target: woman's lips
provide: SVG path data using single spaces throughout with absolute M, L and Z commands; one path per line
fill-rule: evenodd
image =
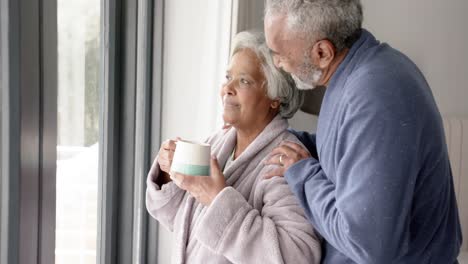
M 227 108 L 236 108 L 240 106 L 241 105 L 233 100 L 229 99 L 224 99 L 223 102 L 224 107 Z
M 231 103 L 224 103 L 224 107 L 230 107 L 234 108 L 235 107 L 239 107 L 239 104 Z

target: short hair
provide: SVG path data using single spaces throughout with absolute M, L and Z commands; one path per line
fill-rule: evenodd
M 303 92 L 296 88 L 295 82 L 289 74 L 282 70 L 277 68 L 274 63 L 273 58 L 265 41 L 265 37 L 263 33 L 258 31 L 244 31 L 239 33 L 234 37 L 231 52 L 231 57 L 237 53 L 245 49 L 248 49 L 254 52 L 258 58 L 261 64 L 263 73 L 265 77 L 266 81 L 267 96 L 273 100 L 279 99 L 280 103 L 280 110 L 279 114 L 284 118 L 288 119 L 292 117 L 302 105 L 303 101 Z
M 287 15 L 287 24 L 290 30 L 293 30 L 311 40 L 327 39 L 332 42 L 338 51 L 351 47 L 358 38 L 362 29 L 363 15 L 361 0 L 266 0 L 265 13 L 266 17 L 277 14 L 283 14 Z

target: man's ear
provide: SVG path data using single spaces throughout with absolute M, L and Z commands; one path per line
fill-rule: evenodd
M 336 50 L 334 44 L 330 41 L 325 39 L 319 41 L 312 47 L 311 52 L 312 52 L 311 57 L 313 61 L 314 65 L 316 65 L 321 69 L 325 69 L 329 67 L 335 57 L 336 53 L 335 55 Z

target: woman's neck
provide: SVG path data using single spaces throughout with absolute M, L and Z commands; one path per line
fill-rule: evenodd
M 270 116 L 263 121 L 265 122 L 259 122 L 254 124 L 254 125 L 243 128 L 236 128 L 237 132 L 237 141 L 234 154 L 234 159 L 236 159 L 255 139 L 264 129 L 269 123 L 273 120 L 274 116 Z

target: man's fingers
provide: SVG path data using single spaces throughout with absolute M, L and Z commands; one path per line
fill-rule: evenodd
M 299 154 L 296 150 L 292 148 L 288 145 L 283 145 L 281 146 L 284 154 L 288 157 L 294 157 L 299 155 Z
M 298 144 L 294 142 L 286 140 L 285 140 L 281 142 L 281 145 L 285 145 L 295 150 L 295 151 L 299 151 L 302 150 L 302 147 Z
M 286 155 L 290 155 L 295 152 L 289 147 L 284 145 L 281 145 L 273 149 L 269 156 L 271 157 L 277 155 L 282 154 Z
M 269 159 L 270 159 L 275 156 L 278 156 L 277 159 L 279 159 L 279 155 L 284 155 L 287 157 L 293 157 L 297 155 L 299 154 L 295 151 L 295 150 L 290 147 L 286 145 L 280 145 L 280 146 L 275 148 L 269 155 Z
M 281 154 L 271 155 L 271 153 L 269 157 L 268 157 L 264 163 L 266 165 L 281 165 L 280 160 L 279 162 L 280 155 L 284 155 L 285 154 Z M 284 157 L 283 158 L 284 160 Z
M 283 151 L 281 147 L 277 147 L 273 149 L 268 156 L 270 158 L 277 155 L 282 154 L 283 154 Z
M 284 168 L 275 168 L 277 169 L 273 169 L 265 174 L 263 177 L 265 179 L 269 179 L 274 177 L 277 176 L 283 177 L 284 175 Z
M 298 153 L 302 156 L 310 156 L 307 150 L 306 150 L 300 145 L 296 143 L 289 141 L 283 141 L 282 144 L 283 145 L 287 146 L 292 149 Z

